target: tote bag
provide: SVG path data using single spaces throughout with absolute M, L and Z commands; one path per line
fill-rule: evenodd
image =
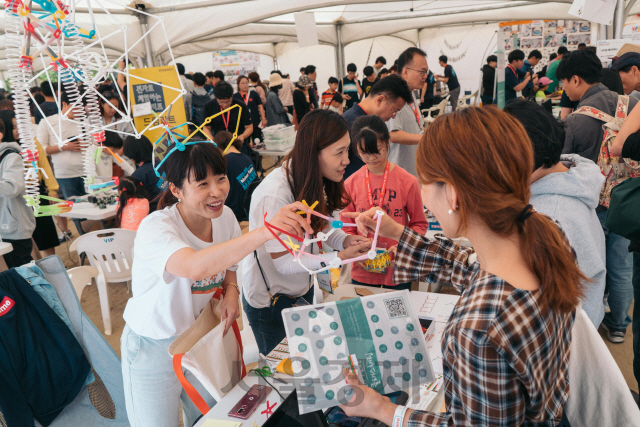
M 171 345 L 168 350 L 173 359 L 173 365 L 175 373 L 190 399 L 203 414 L 207 413 L 210 409 L 205 401 L 195 388 L 190 384 L 184 375 L 183 368 L 191 372 L 203 385 L 216 401 L 220 401 L 240 380 L 246 376 L 246 368 L 244 364 L 242 343 L 239 325 L 236 320 L 227 334 L 223 336 L 226 321 L 222 322 L 220 310 L 222 289 L 218 289 L 191 327 L 177 337 Z

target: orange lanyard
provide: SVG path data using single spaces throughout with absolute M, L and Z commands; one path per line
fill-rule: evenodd
M 516 78 L 516 82 L 518 79 L 518 75 L 514 68 L 510 65 L 507 67 L 510 68 L 513 72 Z
M 230 112 L 229 110 L 226 114 L 226 119 L 224 114 L 221 115 L 221 116 L 223 120 L 224 126 L 225 124 L 225 128 L 228 132 L 228 126 L 230 118 Z M 221 105 L 220 108 L 221 112 L 223 111 Z
M 418 126 L 420 126 L 420 117 L 418 109 L 415 105 L 415 102 L 410 104 L 409 105 L 413 112 L 417 122 Z
M 390 162 L 387 161 L 384 174 L 380 197 L 379 198 L 379 205 L 381 206 L 385 194 L 390 166 Z M 373 200 L 370 182 L 369 173 L 368 167 L 365 167 L 365 179 L 367 186 L 369 203 L 371 207 L 375 207 Z

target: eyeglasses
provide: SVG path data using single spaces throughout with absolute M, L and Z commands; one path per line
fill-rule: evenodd
M 426 77 L 427 76 L 429 71 L 427 70 L 421 70 L 415 69 L 408 67 L 404 67 L 406 68 L 417 72 L 421 74 L 422 77 Z
M 392 116 L 393 117 L 394 117 L 400 112 L 394 108 L 392 104 L 391 104 L 386 96 L 385 95 L 385 100 L 389 106 L 392 110 L 393 111 Z

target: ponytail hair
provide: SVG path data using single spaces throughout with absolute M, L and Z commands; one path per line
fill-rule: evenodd
M 388 129 L 384 121 L 379 117 L 375 115 L 368 115 L 357 118 L 354 122 L 351 129 L 351 142 L 353 151 L 357 154 L 361 151 L 368 154 L 379 154 L 378 143 L 380 140 L 388 149 L 390 142 L 390 137 Z
M 504 237 L 518 235 L 521 253 L 530 270 L 537 276 L 541 286 L 540 306 L 565 313 L 575 309 L 582 295 L 582 284 L 588 281 L 577 265 L 571 246 L 557 224 L 543 214 L 535 212 L 529 205 L 530 193 L 529 182 L 534 165 L 532 145 L 523 126 L 512 116 L 494 107 L 470 107 L 437 118 L 428 128 L 420 142 L 417 154 L 417 169 L 419 180 L 424 184 L 436 183 L 452 185 L 456 190 L 459 198 L 460 227 L 459 231 L 462 235 L 472 216 L 485 224 L 492 232 Z
M 144 198 L 149 199 L 149 195 L 140 180 L 131 176 L 124 176 L 119 179 L 119 183 L 117 189 L 119 193 L 118 204 L 116 215 L 116 223 L 117 227 L 120 227 L 121 223 L 122 214 L 129 200 L 135 198 Z

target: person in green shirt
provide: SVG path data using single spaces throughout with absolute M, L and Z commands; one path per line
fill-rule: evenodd
M 565 55 L 569 53 L 568 49 L 564 46 L 558 47 L 557 57 L 554 61 L 549 64 L 547 70 L 546 75 L 552 82 L 549 84 L 548 91 L 553 92 L 555 91 L 559 81 L 556 76 L 556 70 L 562 59 Z

